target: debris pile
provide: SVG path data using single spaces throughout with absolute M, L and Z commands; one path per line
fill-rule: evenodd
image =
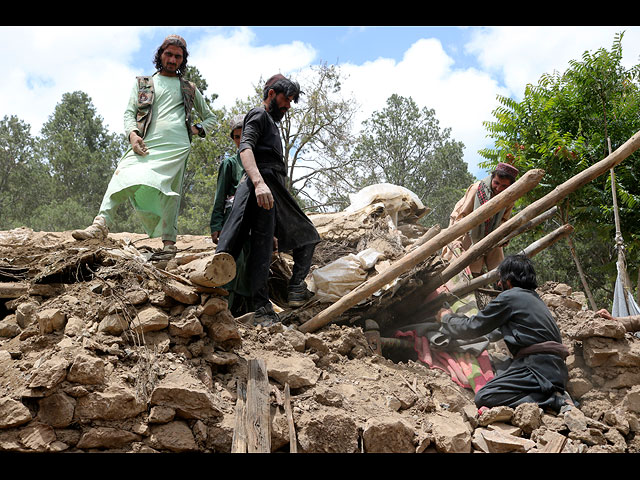
M 39 233 L 23 228 L 0 233 L 0 452 L 222 452 L 255 451 L 324 453 L 399 452 L 640 452 L 640 385 L 640 338 L 587 310 L 583 295 L 562 284 L 541 285 L 539 294 L 550 307 L 571 351 L 569 392 L 579 406 L 559 415 L 542 412 L 534 403 L 513 409 L 498 407 L 479 414 L 473 402 L 473 391 L 460 387 L 446 373 L 409 358 L 399 361 L 374 353 L 363 328 L 365 320 L 417 288 L 444 265 L 437 254 L 319 330 L 306 334 L 296 328 L 329 304 L 317 296 L 300 309 L 280 311 L 283 322 L 267 328 L 252 325 L 250 317 L 233 318 L 228 309 L 224 288 L 198 285 L 191 280 L 196 263 L 211 256 L 215 248 L 208 237 L 178 236 L 176 258 L 150 263 L 150 254 L 160 250 L 160 241 L 133 234 L 111 234 L 106 242 L 74 241 L 68 233 Z M 373 264 L 366 264 L 361 279 L 377 274 L 384 266 L 415 247 L 428 232 L 415 222 L 427 209 L 394 209 L 382 200 L 350 212 L 315 218 L 316 225 L 327 224 L 308 282 L 313 285 L 313 274 L 338 260 L 370 249 L 378 253 Z M 284 254 L 274 255 L 274 302 L 288 271 L 289 259 Z M 505 354 L 504 344 L 492 342 L 488 351 L 495 359 Z M 352 223 L 353 215 L 364 215 Z M 335 228 L 337 220 L 346 227 Z

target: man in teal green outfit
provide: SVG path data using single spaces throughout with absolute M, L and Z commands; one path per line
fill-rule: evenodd
M 124 117 L 125 130 L 131 145 L 120 162 L 108 186 L 98 213 L 92 225 L 85 229 L 71 232 L 76 240 L 107 238 L 114 208 L 129 199 L 138 214 L 145 230 L 150 238 L 161 237 L 166 250 L 174 250 L 177 233 L 177 222 L 184 172 L 190 151 L 192 135 L 196 134 L 202 137 L 213 128 L 216 120 L 197 87 L 182 78 L 186 68 L 188 53 L 185 40 L 177 35 L 169 35 L 157 50 L 154 60 L 157 71 L 153 76 L 137 77 Z M 203 120 L 201 124 L 192 124 L 192 109 L 196 110 Z
M 245 172 L 240 159 L 239 151 L 236 151 L 235 155 L 229 156 L 221 162 L 218 172 L 217 183 L 210 223 L 212 241 L 217 244 L 220 232 L 230 213 L 236 190 Z M 224 286 L 229 290 L 229 309 L 236 317 L 252 311 L 251 292 L 248 281 L 249 277 L 246 273 L 246 262 L 250 249 L 250 243 L 248 239 L 244 243 L 242 250 L 236 262 L 236 276 L 230 283 Z M 232 120 L 230 136 L 238 149 L 242 132 L 244 116 L 240 115 Z

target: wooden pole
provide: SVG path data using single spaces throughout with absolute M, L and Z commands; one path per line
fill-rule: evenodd
M 464 218 L 459 222 L 443 230 L 434 237 L 395 262 L 387 269 L 366 281 L 362 284 L 300 326 L 299 330 L 306 333 L 313 331 L 325 325 L 337 316 L 371 295 L 388 283 L 426 259 L 451 241 L 459 237 L 495 214 L 505 206 L 513 203 L 536 186 L 544 174 L 544 170 L 535 169 L 527 172 L 517 181 L 499 195 L 494 197 L 469 215 Z
M 501 245 L 508 242 L 517 236 L 533 228 L 554 216 L 558 209 L 556 205 L 545 212 L 536 217 L 520 227 L 511 233 L 500 242 Z
M 555 205 L 570 194 L 592 180 L 605 173 L 637 150 L 640 146 L 640 131 L 614 152 L 604 159 L 579 173 L 558 186 L 551 192 L 533 203 L 511 218 L 483 239 L 473 245 L 461 256 L 453 260 L 440 274 L 433 277 L 423 288 L 427 295 L 461 271 L 472 262 L 483 255 L 501 241 L 509 232 L 513 231 L 531 219 Z M 510 187 L 502 193 L 508 192 Z
M 450 291 L 441 293 L 435 298 L 424 305 L 421 309 L 426 313 L 438 308 L 446 302 L 449 302 L 455 298 L 462 297 L 475 290 L 491 283 L 496 282 L 499 278 L 498 268 L 494 268 L 493 270 L 473 279 L 466 284 Z M 525 255 L 530 258 L 562 239 L 566 237 L 573 232 L 573 227 L 567 224 L 560 227 L 543 237 L 535 241 L 518 253 Z

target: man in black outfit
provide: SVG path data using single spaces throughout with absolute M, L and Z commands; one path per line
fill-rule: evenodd
M 279 251 L 292 251 L 294 263 L 288 289 L 288 305 L 300 306 L 313 295 L 307 289 L 304 280 L 309 271 L 315 246 L 321 239 L 313 224 L 300 208 L 285 186 L 286 171 L 281 140 L 277 124 L 289 109 L 292 102 L 297 103 L 301 92 L 298 84 L 279 74 L 273 76 L 267 81 L 263 90 L 263 104 L 251 110 L 246 114 L 239 148 L 241 161 L 247 175 L 239 184 L 230 215 L 221 232 L 216 252 L 227 252 L 237 258 L 241 250 L 244 239 L 250 234 L 251 250 L 247 265 L 251 280 L 252 295 L 255 312 L 254 323 L 267 326 L 279 320 L 269 300 L 268 284 L 269 270 L 275 237 Z
M 569 350 L 562 343 L 560 331 L 548 308 L 536 293 L 537 284 L 535 271 L 529 258 L 523 255 L 513 255 L 504 259 L 498 267 L 500 278 L 499 284 L 503 291 L 480 312 L 472 317 L 454 314 L 451 310 L 441 309 L 435 318 L 442 323 L 440 329 L 455 338 L 468 339 L 481 336 L 499 330 L 513 358 L 508 368 L 496 376 L 476 393 L 475 402 L 479 409 L 503 405 L 511 407 L 530 402 L 537 403 L 542 408 L 557 412 L 572 407 L 573 403 L 565 391 L 568 378 L 568 371 L 565 361 Z

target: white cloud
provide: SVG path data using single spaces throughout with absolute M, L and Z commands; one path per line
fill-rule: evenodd
M 491 112 L 495 106 L 496 95 L 507 93 L 488 74 L 472 68 L 456 69 L 454 61 L 444 50 L 440 41 L 436 39 L 422 39 L 411 45 L 400 62 L 382 58 L 360 65 L 344 65 L 343 70 L 349 77 L 344 83 L 344 89 L 347 93 L 351 91 L 361 107 L 357 122 L 364 120 L 374 112 L 384 109 L 387 98 L 394 93 L 407 97 L 412 97 L 419 107 L 434 109 L 441 128 L 451 128 L 451 137 L 465 144 L 465 158 L 472 173 L 477 174 L 477 163 L 480 159 L 476 152 L 487 144 L 482 122 L 491 119 Z
M 15 115 L 32 126 L 32 134 L 38 134 L 42 125 L 53 112 L 64 93 L 82 90 L 90 96 L 96 109 L 111 129 L 120 132 L 123 128 L 122 114 L 136 73 L 128 64 L 133 54 L 140 46 L 139 36 L 145 29 L 129 27 L 1 27 L 0 32 L 4 39 L 3 52 L 9 69 L 0 79 L 0 116 Z
M 254 86 L 260 79 L 265 80 L 275 73 L 288 75 L 309 65 L 316 58 L 316 50 L 311 46 L 298 41 L 277 45 L 255 46 L 255 33 L 247 28 L 239 28 L 230 34 L 214 33 L 205 36 L 189 46 L 190 55 L 189 59 L 198 69 L 209 85 L 208 92 L 218 94 L 217 107 L 233 105 L 237 99 L 243 99 L 252 94 Z
M 569 68 L 569 60 L 581 60 L 584 51 L 594 52 L 602 47 L 610 51 L 616 34 L 625 31 L 622 43 L 623 61 L 627 68 L 638 63 L 638 53 L 640 49 L 640 27 L 563 26 L 504 26 L 473 30 L 472 39 L 465 47 L 466 52 L 477 56 L 482 69 L 504 78 L 504 84 L 509 90 L 514 98 L 521 99 L 527 84 L 536 84 L 542 74 L 557 72 L 562 73 Z

